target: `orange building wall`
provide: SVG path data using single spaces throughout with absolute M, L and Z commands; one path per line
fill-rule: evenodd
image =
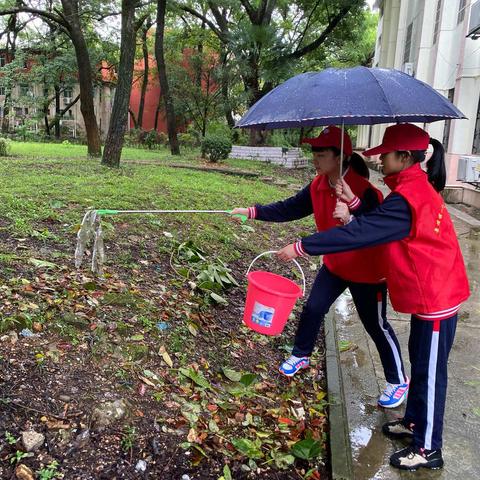
M 142 129 L 148 131 L 153 129 L 155 124 L 155 116 L 160 96 L 160 88 L 158 76 L 149 73 L 149 80 L 145 97 L 145 102 L 143 118 Z M 142 82 L 143 80 L 142 74 L 144 70 L 144 62 L 142 58 L 135 64 L 134 71 L 134 79 L 130 99 L 130 109 L 134 114 L 137 119 L 140 102 Z M 166 122 L 163 109 L 159 113 L 157 131 L 162 132 L 167 132 Z M 156 71 L 156 64 L 154 56 L 150 55 L 149 62 L 150 73 L 152 70 Z M 133 120 L 130 115 L 129 128 L 135 128 Z

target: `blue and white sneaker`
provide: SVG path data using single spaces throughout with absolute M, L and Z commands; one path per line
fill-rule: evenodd
M 284 375 L 289 377 L 293 376 L 302 369 L 308 368 L 310 364 L 310 360 L 309 357 L 298 357 L 291 355 L 279 368 L 280 373 Z
M 409 385 L 407 378 L 407 383 L 399 384 L 392 384 L 387 382 L 386 386 L 382 394 L 378 400 L 378 405 L 384 408 L 395 408 L 402 404 L 407 397 L 408 393 Z

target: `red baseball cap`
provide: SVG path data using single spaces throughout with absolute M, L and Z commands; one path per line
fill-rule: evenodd
M 410 151 L 427 150 L 430 141 L 430 137 L 428 133 L 422 129 L 412 124 L 406 123 L 402 124 L 398 124 L 388 127 L 385 131 L 381 145 L 367 150 L 362 153 L 366 156 L 370 156 L 388 153 L 394 151 Z
M 306 138 L 302 139 L 302 143 L 307 143 L 314 147 L 326 148 L 330 147 L 334 147 L 340 150 L 341 146 L 342 130 L 335 126 L 327 126 L 316 138 Z M 352 143 L 348 133 L 344 130 L 344 143 L 343 150 L 345 155 L 350 156 L 353 152 Z

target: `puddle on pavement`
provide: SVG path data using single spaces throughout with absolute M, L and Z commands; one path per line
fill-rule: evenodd
M 442 471 L 400 472 L 392 469 L 389 465 L 389 457 L 392 452 L 392 443 L 381 433 L 381 424 L 385 421 L 401 416 L 401 411 L 393 412 L 385 418 L 376 405 L 376 397 L 369 398 L 365 389 L 366 383 L 362 379 L 362 371 L 370 359 L 369 352 L 360 347 L 340 353 L 344 373 L 349 371 L 349 381 L 354 394 L 349 398 L 347 408 L 354 424 L 350 435 L 356 480 L 387 480 L 398 479 L 433 480 L 452 480 L 452 471 L 448 466 Z M 470 232 L 466 231 L 459 238 L 469 278 L 472 294 L 468 301 L 462 306 L 459 318 L 459 328 L 478 325 L 480 314 L 480 232 Z M 340 338 L 346 338 L 354 343 L 356 339 L 346 332 L 352 332 L 351 327 L 358 322 L 350 292 L 347 290 L 336 302 L 335 311 L 340 329 Z M 475 342 L 470 333 L 480 342 L 480 328 L 471 328 L 462 336 L 457 334 L 457 350 L 454 343 L 454 355 L 462 356 L 465 351 L 474 352 L 469 342 Z M 461 381 L 461 389 L 477 393 L 480 386 L 476 370 L 468 378 Z M 469 411 L 471 422 L 464 422 L 463 426 L 467 442 L 479 434 L 467 430 L 478 428 L 478 418 Z M 455 455 L 459 453 L 455 443 L 449 440 L 452 450 L 448 452 L 450 467 L 456 466 Z M 464 365 L 466 359 L 457 357 L 457 368 Z M 395 450 L 405 447 L 402 443 L 394 443 Z M 408 339 L 409 327 L 408 323 L 403 334 Z M 454 390 L 454 379 L 449 389 L 450 396 Z M 470 357 L 468 368 L 472 368 Z M 470 480 L 468 474 L 462 478 Z
M 389 443 L 381 431 L 380 427 L 371 428 L 363 426 L 359 426 L 355 430 L 351 432 L 350 436 L 352 447 L 352 451 L 355 464 L 355 478 L 360 479 L 373 479 L 392 478 L 382 474 L 381 471 L 385 469 L 386 458 L 389 452 Z
M 372 430 L 365 426 L 359 426 L 350 432 L 350 438 L 352 446 L 354 450 L 367 445 L 370 440 L 372 436 Z

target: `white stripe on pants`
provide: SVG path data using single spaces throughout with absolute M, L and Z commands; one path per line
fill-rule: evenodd
M 427 423 L 425 435 L 425 442 L 424 449 L 431 450 L 435 405 L 435 390 L 436 378 L 439 337 L 439 331 L 433 331 L 431 341 L 429 361 L 428 378 L 427 412 Z
M 406 383 L 402 370 L 402 364 L 399 352 L 396 345 L 391 336 L 388 330 L 383 326 L 384 320 L 382 315 L 383 305 L 383 299 L 377 302 L 378 308 L 378 317 L 379 325 L 385 336 L 389 344 L 392 351 L 397 369 L 399 381 L 402 384 Z

